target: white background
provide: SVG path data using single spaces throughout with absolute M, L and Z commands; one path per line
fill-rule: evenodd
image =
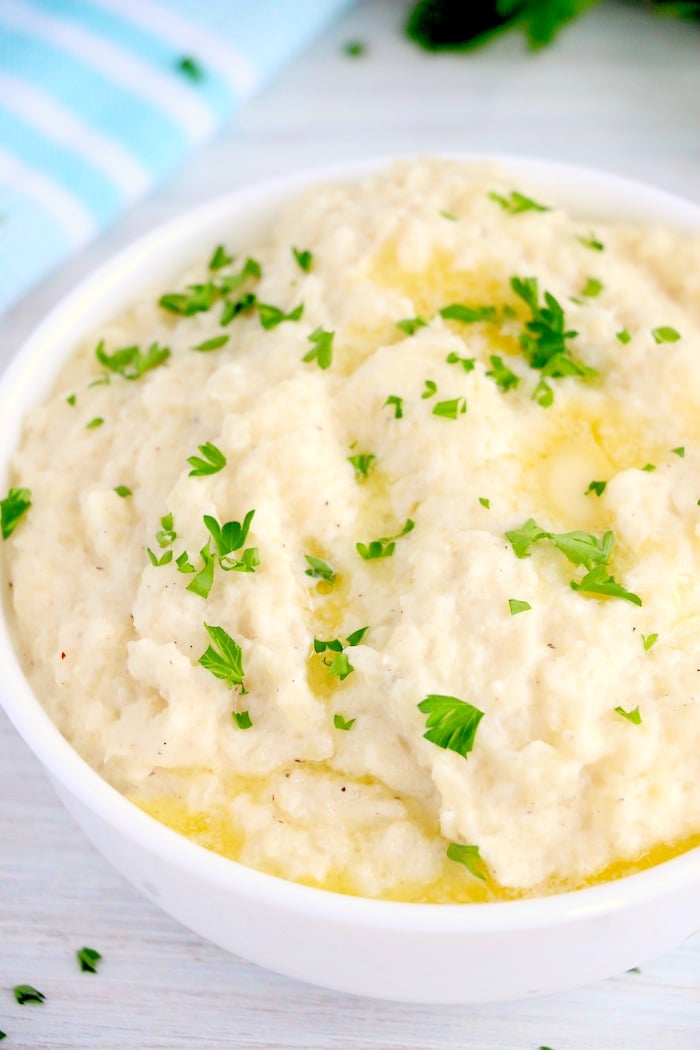
M 3 1049 L 208 1050 L 212 1048 L 468 1048 L 472 1050 L 695 1050 L 700 1047 L 700 936 L 640 969 L 579 991 L 527 1002 L 481 1007 L 414 1007 L 355 999 L 301 985 L 233 958 L 188 933 L 133 891 L 94 852 L 61 809 L 37 763 L 0 714 L 0 1028 L 9 1034 Z M 0 331 L 0 364 L 4 364 L 48 308 L 113 251 L 156 224 L 213 195 L 254 180 L 316 164 L 391 152 L 462 150 L 521 153 L 581 163 L 623 173 L 700 201 L 700 30 L 611 0 L 571 27 L 553 49 L 528 55 L 517 35 L 506 36 L 483 51 L 467 56 L 427 56 L 405 41 L 400 30 L 407 6 L 397 0 L 377 0 L 360 4 L 250 104 L 168 184 L 131 211 L 114 229 L 29 295 L 2 323 Z M 73 954 L 84 943 L 101 951 L 105 959 L 97 976 L 79 974 Z M 28 981 L 47 994 L 45 1006 L 18 1008 L 8 989 Z M 341 44 L 356 37 L 368 43 L 368 54 L 355 60 L 344 56 Z

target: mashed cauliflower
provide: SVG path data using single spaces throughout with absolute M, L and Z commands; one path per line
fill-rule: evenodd
M 3 546 L 23 660 L 36 691 L 64 735 L 96 770 L 137 804 L 211 848 L 282 877 L 360 894 L 418 900 L 470 900 L 545 893 L 621 873 L 697 843 L 700 827 L 700 238 L 662 230 L 610 227 L 573 217 L 501 171 L 428 160 L 398 164 L 357 184 L 314 189 L 258 244 L 236 244 L 236 232 L 173 287 L 154 290 L 80 348 L 66 366 L 50 401 L 30 412 L 12 480 L 32 497 Z

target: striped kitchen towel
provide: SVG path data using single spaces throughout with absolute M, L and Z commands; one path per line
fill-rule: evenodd
M 0 311 L 6 309 L 32 283 L 92 237 L 183 160 L 194 146 L 206 139 L 237 106 L 320 31 L 351 0 L 0 0 Z

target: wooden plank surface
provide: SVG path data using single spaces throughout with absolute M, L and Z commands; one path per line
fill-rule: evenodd
M 662 1050 L 700 1049 L 700 936 L 633 972 L 582 990 L 526 1002 L 484 1007 L 418 1007 L 363 1000 L 314 989 L 258 969 L 198 939 L 141 898 L 108 867 L 67 818 L 38 764 L 0 715 L 0 1029 L 9 1034 L 2 1048 L 32 1050 L 227 1048 L 467 1048 L 475 1050 Z M 354 10 L 255 100 L 171 182 L 132 210 L 115 228 L 34 291 L 4 320 L 0 334 L 0 364 L 6 362 L 23 337 L 64 292 L 119 247 L 158 222 L 233 186 L 309 165 L 390 152 L 461 150 L 527 153 L 621 171 L 700 201 L 700 31 L 610 2 L 581 20 L 552 51 L 532 57 L 514 36 L 468 58 L 424 55 L 405 42 L 398 31 L 407 5 L 393 0 L 369 0 Z M 73 952 L 85 943 L 100 950 L 105 959 L 98 975 L 79 974 Z M 8 988 L 27 981 L 47 994 L 45 1006 L 18 1008 Z M 352 60 L 342 54 L 342 42 L 358 38 L 368 42 L 367 56 Z

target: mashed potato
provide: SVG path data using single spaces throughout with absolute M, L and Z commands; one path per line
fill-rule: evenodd
M 87 761 L 127 797 L 203 844 L 281 877 L 370 896 L 442 901 L 539 894 L 612 876 L 690 847 L 700 831 L 700 239 L 662 230 L 606 227 L 570 216 L 502 172 L 441 161 L 402 163 L 356 184 L 316 189 L 288 211 L 261 245 L 236 244 L 236 232 L 173 287 L 154 289 L 71 358 L 50 401 L 29 414 L 12 484 L 31 493 L 31 507 L 10 526 L 16 492 L 5 500 L 7 572 L 25 669 L 52 718 Z

